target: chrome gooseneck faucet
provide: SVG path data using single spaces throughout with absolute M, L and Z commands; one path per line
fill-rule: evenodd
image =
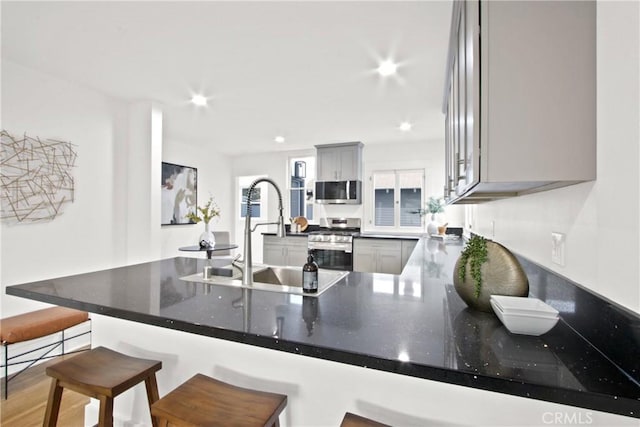
M 245 220 L 244 241 L 244 257 L 242 267 L 242 284 L 246 286 L 253 286 L 252 262 L 251 239 L 251 232 L 261 225 L 277 224 L 277 236 L 283 238 L 286 236 L 284 224 L 283 211 L 283 201 L 281 191 L 275 182 L 268 178 L 259 178 L 250 184 L 247 193 L 247 204 Z M 278 195 L 278 203 L 279 215 L 277 221 L 257 224 L 251 229 L 250 223 L 251 217 L 251 201 L 253 192 L 256 186 L 263 181 L 269 183 L 275 188 Z

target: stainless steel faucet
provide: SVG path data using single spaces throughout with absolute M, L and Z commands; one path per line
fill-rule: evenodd
M 247 193 L 247 205 L 245 219 L 244 242 L 244 254 L 242 268 L 242 284 L 246 286 L 253 286 L 252 262 L 251 239 L 251 232 L 261 225 L 277 224 L 277 236 L 283 238 L 286 236 L 284 224 L 283 211 L 283 201 L 281 191 L 275 182 L 268 178 L 259 178 L 250 184 Z M 275 188 L 278 195 L 278 205 L 279 213 L 278 220 L 274 222 L 261 223 L 257 224 L 251 229 L 250 223 L 251 217 L 251 204 L 252 194 L 256 186 L 263 181 L 269 183 Z

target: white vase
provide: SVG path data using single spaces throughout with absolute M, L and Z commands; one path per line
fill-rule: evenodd
M 200 235 L 199 240 L 199 244 L 201 248 L 213 248 L 215 245 L 215 238 L 214 233 L 210 231 L 209 227 L 209 223 L 205 223 L 205 231 Z
M 429 235 L 438 234 L 438 224 L 436 221 L 436 215 L 434 212 L 431 216 L 430 222 L 427 225 L 427 234 Z

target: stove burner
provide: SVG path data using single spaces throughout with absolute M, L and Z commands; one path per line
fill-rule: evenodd
M 325 229 L 327 230 L 323 230 L 315 231 L 308 234 L 311 235 L 327 235 L 348 236 L 357 236 L 361 233 L 359 229 L 347 230 L 335 230 Z

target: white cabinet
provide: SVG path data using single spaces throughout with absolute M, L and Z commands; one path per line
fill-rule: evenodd
M 349 181 L 362 179 L 362 152 L 363 144 L 359 142 L 346 143 L 323 145 L 316 145 L 317 153 L 317 181 Z
M 569 185 L 596 179 L 596 2 L 571 2 L 535 1 L 501 2 L 455 1 L 453 10 L 443 108 L 445 115 L 445 199 L 450 202 L 474 202 L 507 197 Z
M 394 239 L 355 238 L 354 240 L 353 259 L 353 271 L 362 272 L 400 274 L 403 266 L 402 261 L 402 241 Z
M 306 262 L 308 253 L 307 246 L 307 236 L 300 236 L 280 238 L 276 236 L 264 235 L 263 244 L 263 262 L 268 265 L 289 266 L 298 266 L 302 267 Z

